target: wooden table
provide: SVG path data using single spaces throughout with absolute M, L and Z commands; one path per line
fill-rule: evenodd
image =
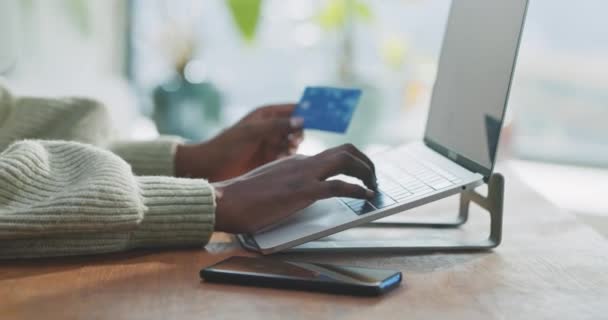
M 232 255 L 245 254 L 227 235 L 217 234 L 206 250 L 185 250 L 169 252 L 134 252 L 91 257 L 0 262 L 0 319 L 265 319 L 596 319 L 608 319 L 608 245 L 602 237 L 570 215 L 551 206 L 507 173 L 507 192 L 503 244 L 491 253 L 413 254 L 331 254 L 283 255 L 277 257 L 399 269 L 405 273 L 405 284 L 382 298 L 367 298 L 200 283 L 198 276 L 199 269 Z M 408 212 L 408 216 L 424 216 L 455 209 L 455 198 Z M 483 237 L 486 227 L 481 215 L 462 231 L 450 231 L 455 238 L 470 235 Z M 397 230 L 369 231 L 350 231 L 345 237 L 381 235 L 387 237 L 416 236 L 413 231 L 404 233 Z

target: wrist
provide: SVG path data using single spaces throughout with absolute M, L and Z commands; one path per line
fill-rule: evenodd
M 211 184 L 214 190 L 216 207 L 215 214 L 215 231 L 225 232 L 228 228 L 226 227 L 230 223 L 224 220 L 227 218 L 225 212 L 226 208 L 225 207 L 224 195 L 226 186 L 230 183 L 227 181 L 222 181 L 224 182 L 219 182 Z
M 212 169 L 206 166 L 212 161 L 209 156 L 204 150 L 204 143 L 199 144 L 182 144 L 177 146 L 175 156 L 175 173 L 176 177 L 191 178 L 200 178 L 209 179 Z

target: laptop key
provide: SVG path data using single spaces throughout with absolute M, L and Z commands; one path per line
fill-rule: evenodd
M 419 194 L 413 194 L 411 193 L 409 194 L 397 197 L 394 199 L 398 202 L 402 202 L 415 197 Z
M 347 205 L 351 205 L 351 204 L 355 205 L 359 203 L 360 202 L 365 201 L 357 198 L 341 198 L 339 199 Z
M 385 194 L 377 191 L 376 195 L 373 199 L 368 201 L 373 205 L 373 206 L 379 209 L 395 204 L 395 201 Z
M 371 205 L 371 204 L 364 200 L 359 200 L 358 202 L 354 203 L 347 204 L 348 207 L 352 210 L 358 215 L 360 215 L 368 213 L 373 211 L 377 209 Z
M 390 184 L 379 182 L 378 186 L 381 191 L 384 192 L 394 192 L 399 191 L 404 189 L 401 185 L 397 184 Z
M 401 190 L 403 191 L 395 192 L 385 192 L 390 198 L 395 199 L 396 197 L 400 197 L 405 196 L 410 194 L 412 193 L 406 190 Z
M 442 189 L 450 186 L 454 184 L 453 183 L 447 180 L 443 180 L 445 181 L 438 181 L 440 182 L 430 184 L 431 187 L 436 190 Z
M 428 185 L 421 183 L 420 184 L 413 186 L 407 188 L 407 190 L 413 193 L 417 192 L 419 190 L 424 189 L 428 189 L 429 187 Z
M 439 176 L 435 176 L 435 177 L 425 180 L 422 181 L 426 182 L 424 183 L 431 184 L 443 181 L 447 181 L 447 179 L 443 177 Z

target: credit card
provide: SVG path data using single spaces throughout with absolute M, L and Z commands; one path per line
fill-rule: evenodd
M 352 89 L 328 87 L 307 87 L 293 114 L 294 117 L 300 117 L 304 119 L 304 129 L 313 129 L 338 133 L 345 133 L 347 130 L 362 93 L 361 89 Z

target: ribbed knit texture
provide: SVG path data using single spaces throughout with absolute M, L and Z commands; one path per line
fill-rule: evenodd
M 0 258 L 55 256 L 111 252 L 143 247 L 202 246 L 208 241 L 213 230 L 215 206 L 213 188 L 204 180 L 154 176 L 138 176 L 134 174 L 173 175 L 174 141 L 133 142 L 110 143 L 108 138 L 107 119 L 102 106 L 89 100 L 67 99 L 16 99 L 0 86 L 0 146 L 3 150 L 0 156 Z M 29 140 L 23 139 L 68 139 L 91 143 L 87 144 L 70 141 Z M 89 144 L 102 144 L 113 152 Z
M 114 141 L 110 120 L 107 110 L 103 105 L 94 100 L 79 98 L 69 98 L 57 99 L 30 97 L 14 97 L 4 88 L 0 84 L 0 150 L 6 149 L 11 143 L 26 139 L 60 140 L 80 142 L 90 144 L 108 149 L 117 154 L 131 165 L 133 172 L 137 175 L 174 175 L 174 155 L 177 144 L 182 141 L 172 137 L 164 137 L 151 141 Z
M 140 141 L 134 142 L 122 141 L 110 143 L 107 148 L 118 155 L 132 166 L 134 174 L 139 175 L 153 175 L 172 176 L 175 174 L 174 165 L 174 156 L 177 145 L 177 140 L 172 138 L 165 137 L 152 141 Z

